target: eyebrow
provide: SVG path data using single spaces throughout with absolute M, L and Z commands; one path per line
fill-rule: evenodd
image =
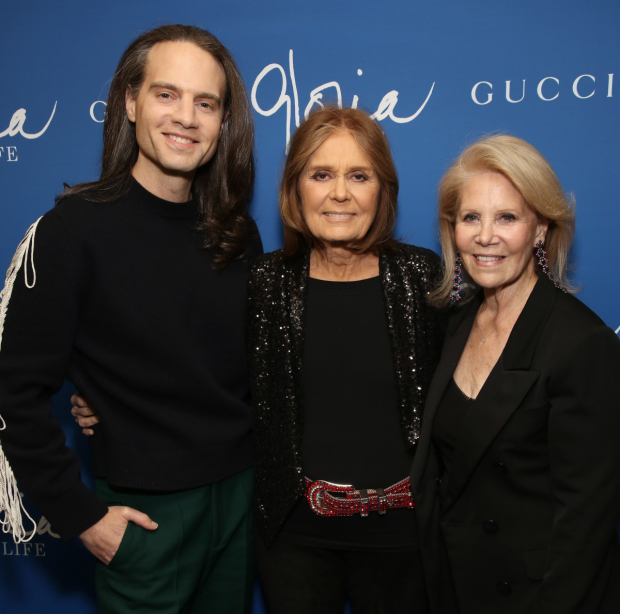
M 177 86 L 173 84 L 160 81 L 156 81 L 158 82 L 153 82 L 150 86 L 149 90 L 160 88 L 164 89 L 168 89 L 177 93 L 181 93 L 181 89 Z M 221 100 L 219 96 L 213 93 L 207 92 L 198 92 L 194 97 L 200 99 L 204 98 L 212 100 L 219 104 Z
M 329 164 L 325 164 L 317 163 L 307 168 L 309 171 L 324 170 L 329 171 L 333 171 L 334 167 Z M 374 168 L 371 166 L 359 165 L 355 165 L 350 168 L 347 172 L 363 171 L 369 173 L 374 173 Z

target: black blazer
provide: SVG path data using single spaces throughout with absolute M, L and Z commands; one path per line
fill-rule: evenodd
M 286 260 L 280 250 L 265 255 L 252 262 L 249 269 L 248 290 L 247 332 L 251 389 L 255 418 L 256 522 L 266 544 L 270 546 L 297 500 L 303 495 L 305 486 L 302 454 L 303 419 L 302 363 L 304 340 L 307 279 L 309 274 L 309 257 Z M 426 298 L 441 274 L 441 261 L 433 251 L 397 242 L 393 250 L 383 252 L 379 259 L 379 267 L 396 376 L 401 428 L 404 442 L 409 447 L 416 445 L 420 432 L 420 421 L 429 384 L 438 361 L 444 334 L 446 317 L 428 305 Z
M 446 501 L 441 510 L 436 497 L 442 466 L 432 443 L 433 417 L 465 347 L 480 301 L 479 297 L 452 314 L 441 358 L 427 397 L 423 428 L 411 475 L 416 502 L 418 528 L 433 612 L 469 614 L 590 614 L 620 612 L 620 548 L 616 531 L 620 509 L 620 340 L 593 312 L 575 298 L 556 289 L 548 279 L 541 276 L 514 327 L 500 359 L 466 417 L 454 454 L 454 469 L 448 479 Z

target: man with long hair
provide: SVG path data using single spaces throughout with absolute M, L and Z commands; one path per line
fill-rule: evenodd
M 22 505 L 15 479 L 64 540 L 78 536 L 98 559 L 97 592 L 101 612 L 248 612 L 252 589 L 252 461 L 251 418 L 245 348 L 245 281 L 247 260 L 263 251 L 257 229 L 247 210 L 254 182 L 253 120 L 242 78 L 229 52 L 212 34 L 195 27 L 170 24 L 140 35 L 124 52 L 113 79 L 108 97 L 100 180 L 67 188 L 57 199 L 57 205 L 32 226 L 13 259 L 0 305 L 0 509 L 16 541 L 30 539 L 22 523 Z M 92 438 L 97 493 L 93 493 L 81 482 L 78 458 L 64 444 L 63 430 L 51 416 L 51 398 L 66 378 L 73 382 L 103 418 Z

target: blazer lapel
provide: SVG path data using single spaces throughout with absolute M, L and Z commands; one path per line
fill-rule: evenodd
M 471 408 L 463 423 L 458 442 L 454 452 L 453 473 L 450 477 L 444 511 L 448 509 L 458 498 L 481 458 L 513 413 L 518 408 L 526 394 L 539 377 L 539 373 L 530 371 L 505 371 L 502 365 L 503 361 L 502 356 L 476 399 L 476 406 Z
M 417 281 L 404 271 L 402 265 L 387 250 L 379 256 L 379 270 L 392 353 L 397 390 L 399 415 L 403 439 L 409 446 L 414 443 L 420 431 L 420 422 L 416 418 L 422 413 L 424 399 L 418 400 L 411 390 L 417 385 L 418 373 L 415 367 L 419 364 L 416 350 L 419 322 L 417 317 Z
M 285 265 L 288 270 L 283 290 L 282 300 L 286 303 L 283 312 L 287 315 L 286 322 L 281 322 L 284 329 L 288 329 L 291 354 L 288 364 L 290 369 L 296 397 L 294 404 L 297 408 L 297 430 L 298 444 L 301 443 L 303 419 L 303 402 L 302 379 L 306 302 L 309 271 L 309 254 L 301 258 L 291 260 Z
M 288 287 L 285 296 L 287 296 L 289 301 L 289 308 L 290 324 L 293 344 L 297 355 L 297 363 L 301 364 L 303 353 L 305 322 L 305 313 L 307 289 L 309 270 L 309 256 L 291 261 L 289 266 L 291 267 Z
M 480 460 L 516 409 L 520 406 L 526 395 L 539 377 L 539 373 L 529 369 L 539 336 L 557 298 L 557 289 L 545 278 L 541 277 L 534 288 L 508 339 L 505 349 L 477 397 L 475 406 L 470 409 L 464 421 L 457 445 L 454 452 L 453 473 L 450 477 L 444 511 L 450 508 L 458 498 Z M 471 326 L 467 326 L 467 333 L 469 334 Z

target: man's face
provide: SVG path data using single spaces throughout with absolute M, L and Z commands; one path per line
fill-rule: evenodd
M 155 45 L 148 54 L 144 81 L 136 99 L 127 92 L 126 107 L 129 120 L 135 122 L 139 156 L 133 174 L 150 190 L 149 184 L 161 184 L 167 177 L 182 176 L 191 181 L 197 168 L 208 162 L 216 151 L 223 119 L 223 99 L 226 88 L 226 77 L 221 65 L 207 52 L 190 42 L 163 42 Z

